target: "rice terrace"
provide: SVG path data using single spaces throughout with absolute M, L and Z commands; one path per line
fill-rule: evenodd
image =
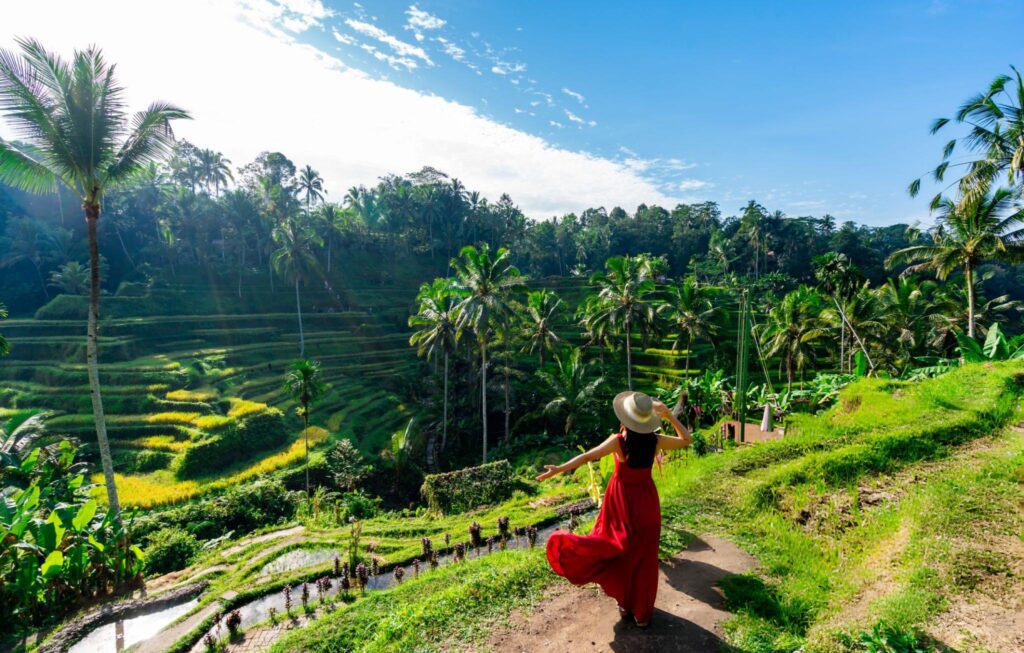
M 1024 7 L 998 0 L 907 0 L 842 3 L 673 2 L 609 3 L 350 2 L 346 0 L 185 0 L 179 3 L 43 0 L 7 3 L 0 32 L 0 650 L 45 653 L 552 651 L 799 653 L 1024 653 L 1024 85 L 1019 34 Z

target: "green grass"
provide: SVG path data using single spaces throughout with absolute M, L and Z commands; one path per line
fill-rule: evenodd
M 453 635 L 461 641 L 482 639 L 488 632 L 482 625 L 509 614 L 509 610 L 517 605 L 528 605 L 540 598 L 540 592 L 551 579 L 543 553 L 539 550 L 499 553 L 463 564 L 447 566 L 412 579 L 391 590 L 371 594 L 346 607 L 319 619 L 310 626 L 290 633 L 270 650 L 280 653 L 287 651 L 397 651 L 432 650 Z
M 698 530 L 716 530 L 731 535 L 762 561 L 762 572 L 724 583 L 728 603 L 738 616 L 728 624 L 729 641 L 743 651 L 843 651 L 842 636 L 881 620 L 905 629 L 926 624 L 958 590 L 944 561 L 964 559 L 949 542 L 999 528 L 1019 536 L 1023 525 L 1009 498 L 1024 500 L 1019 480 L 1009 480 L 1020 467 L 1021 438 L 1007 440 L 993 460 L 964 448 L 970 441 L 999 431 L 1017 415 L 1024 365 L 969 366 L 942 377 L 912 385 L 867 379 L 845 389 L 838 406 L 817 417 L 799 416 L 795 437 L 669 466 L 660 484 L 666 521 Z M 895 482 L 905 494 L 900 501 L 873 508 L 859 505 L 859 488 Z M 901 470 L 923 470 L 900 477 Z M 977 568 L 968 557 L 965 567 Z

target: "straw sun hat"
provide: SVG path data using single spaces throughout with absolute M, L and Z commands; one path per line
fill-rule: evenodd
M 626 391 L 618 394 L 613 401 L 614 412 L 624 426 L 633 431 L 639 433 L 652 433 L 660 427 L 661 419 L 654 409 L 653 401 L 647 394 L 640 392 Z

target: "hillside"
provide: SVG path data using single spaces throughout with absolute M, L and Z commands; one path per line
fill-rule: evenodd
M 181 501 L 211 489 L 221 489 L 254 476 L 293 465 L 302 457 L 296 439 L 302 427 L 283 385 L 284 371 L 298 356 L 298 329 L 292 293 L 260 286 L 246 287 L 241 299 L 227 285 L 179 283 L 149 288 L 125 283 L 116 295 L 104 298 L 100 343 L 101 374 L 108 426 L 125 503 L 146 508 Z M 318 402 L 311 423 L 321 429 L 319 438 L 349 437 L 368 455 L 376 455 L 411 412 L 402 405 L 409 373 L 418 366 L 405 323 L 418 281 L 413 279 L 370 285 L 353 274 L 360 286 L 347 284 L 343 293 L 303 290 L 308 312 L 303 316 L 307 354 L 322 362 L 326 392 Z M 3 328 L 11 344 L 11 354 L 0 363 L 0 407 L 12 424 L 43 410 L 48 434 L 41 442 L 70 435 L 86 443 L 84 454 L 92 459 L 95 436 L 85 366 L 83 329 L 84 297 L 61 295 L 39 310 L 34 318 L 8 320 Z M 286 426 L 278 438 L 210 474 L 175 474 L 183 454 L 194 444 L 203 442 L 233 428 L 242 418 L 274 408 L 282 411 Z
M 663 506 L 662 554 L 667 561 L 700 542 L 725 537 L 718 550 L 738 545 L 753 559 L 753 570 L 731 575 L 708 571 L 708 586 L 690 586 L 699 600 L 715 603 L 716 592 L 724 593 L 723 620 L 713 638 L 745 651 L 862 651 L 873 631 L 916 642 L 922 650 L 1013 651 L 1021 646 L 1016 620 L 1024 601 L 1021 503 L 1024 499 L 1024 430 L 1020 429 L 1024 365 L 972 365 L 939 378 L 910 383 L 867 378 L 846 388 L 835 406 L 821 415 L 801 418 L 794 433 L 782 440 L 699 457 L 686 453 L 666 463 L 657 478 Z M 213 614 L 239 609 L 244 632 L 233 646 L 282 651 L 386 651 L 460 649 L 502 650 L 496 642 L 514 641 L 527 648 L 560 639 L 557 630 L 575 622 L 557 615 L 522 633 L 531 613 L 567 603 L 562 589 L 550 598 L 546 588 L 564 584 L 548 570 L 543 555 L 521 536 L 509 540 L 509 551 L 471 553 L 464 562 L 431 570 L 424 560 L 419 538 L 428 536 L 444 555 L 445 533 L 459 543 L 473 520 L 483 524 L 483 537 L 497 537 L 496 518 L 509 515 L 513 532 L 528 524 L 563 523 L 559 508 L 585 494 L 586 468 L 564 481 L 529 489 L 506 504 L 451 517 L 385 516 L 364 521 L 361 544 L 382 569 L 419 559 L 396 584 L 393 573 L 372 581 L 366 594 L 338 592 L 333 556 L 346 557 L 352 529 L 319 528 L 312 523 L 225 545 L 185 571 L 150 584 L 154 594 L 206 580 L 184 618 L 142 651 L 186 650 L 214 624 Z M 692 629 L 672 630 L 674 604 L 659 602 L 660 611 L 650 634 L 670 650 L 690 650 L 670 638 L 694 635 Z M 331 576 L 322 610 L 314 607 L 319 597 L 311 583 L 309 613 L 298 607 L 301 582 Z M 712 557 L 683 552 L 674 564 L 714 564 Z M 283 588 L 294 586 L 293 622 L 285 614 Z M 633 637 L 616 627 L 614 637 Z

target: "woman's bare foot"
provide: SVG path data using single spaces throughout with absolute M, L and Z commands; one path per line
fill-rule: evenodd
M 629 620 L 632 616 L 630 612 L 621 606 L 618 606 L 619 615 L 622 620 Z
M 650 625 L 650 621 L 642 622 L 638 621 L 634 619 L 635 623 L 636 626 L 641 629 L 645 629 L 649 627 Z

